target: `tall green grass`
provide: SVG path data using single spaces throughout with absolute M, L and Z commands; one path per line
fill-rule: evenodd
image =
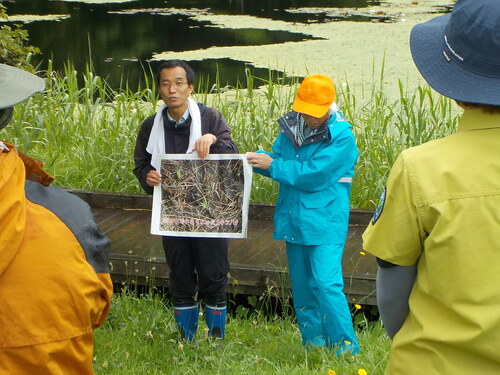
M 390 101 L 384 93 L 382 86 L 378 91 L 374 85 L 369 95 L 360 101 L 352 94 L 348 84 L 340 93 L 340 102 L 346 117 L 353 125 L 358 147 L 360 153 L 353 182 L 351 203 L 354 208 L 374 208 L 387 179 L 390 169 L 400 152 L 407 148 L 415 146 L 450 134 L 456 130 L 459 115 L 458 108 L 451 100 L 435 93 L 427 86 L 418 88 L 413 92 L 408 92 L 399 80 L 399 98 Z
M 56 73 L 50 68 L 42 74 L 46 76 L 46 92 L 16 106 L 13 122 L 0 133 L 0 138 L 13 142 L 22 151 L 46 163 L 46 170 L 56 176 L 55 184 L 80 189 L 130 193 L 142 193 L 132 171 L 135 140 L 141 122 L 155 111 L 158 98 L 154 81 L 149 73 L 145 73 L 146 88 L 139 90 L 124 89 L 112 90 L 101 77 L 97 76 L 89 70 L 79 73 L 68 63 L 63 74 Z M 451 101 L 434 93 L 427 87 L 419 87 L 413 92 L 408 92 L 400 81 L 399 98 L 390 100 L 385 93 L 382 85 L 374 83 L 370 91 L 359 95 L 354 94 L 349 85 L 338 87 L 337 101 L 346 117 L 353 125 L 360 153 L 352 190 L 352 207 L 372 210 L 385 183 L 388 173 L 398 154 L 404 149 L 449 134 L 455 130 L 458 116 L 456 108 Z M 256 78 L 246 69 L 246 83 L 235 87 L 223 87 L 217 82 L 211 86 L 201 81 L 194 98 L 219 109 L 226 118 L 241 153 L 258 149 L 270 150 L 278 131 L 276 120 L 290 109 L 299 82 L 285 80 L 285 75 L 274 75 L 271 71 L 260 89 L 252 89 Z M 254 203 L 272 203 L 276 202 L 278 186 L 272 180 L 255 175 L 251 198 Z M 383 83 L 383 72 L 379 81 Z
M 83 74 L 83 84 L 79 84 L 78 73 L 67 65 L 63 77 L 51 70 L 47 71 L 46 90 L 43 95 L 37 95 L 15 108 L 14 119 L 1 137 L 11 141 L 22 151 L 46 163 L 45 169 L 56 176 L 55 184 L 74 188 L 123 192 L 139 192 L 136 181 L 131 172 L 133 168 L 133 149 L 138 126 L 144 118 L 154 110 L 155 94 L 149 88 L 139 92 L 124 90 L 117 92 L 110 89 L 104 80 L 88 70 Z

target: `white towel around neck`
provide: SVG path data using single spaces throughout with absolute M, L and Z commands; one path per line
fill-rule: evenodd
M 158 156 L 160 155 L 165 154 L 165 140 L 163 116 L 163 111 L 167 106 L 163 103 L 156 113 L 146 149 L 146 151 L 152 155 L 151 165 L 157 170 L 159 170 L 159 163 Z M 201 117 L 199 107 L 195 100 L 188 98 L 188 108 L 191 120 L 189 143 L 186 153 L 191 153 L 196 141 L 201 137 Z

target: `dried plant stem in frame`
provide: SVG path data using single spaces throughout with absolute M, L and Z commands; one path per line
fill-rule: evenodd
M 162 195 L 161 206 L 160 229 L 164 231 L 189 232 L 242 232 L 242 209 L 244 186 L 243 160 L 162 160 L 161 167 L 162 182 L 161 187 Z

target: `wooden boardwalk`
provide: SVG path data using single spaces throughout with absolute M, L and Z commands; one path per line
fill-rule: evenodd
M 151 197 L 140 195 L 122 195 L 74 190 L 69 191 L 79 196 L 88 202 L 101 229 L 111 240 L 111 251 L 110 258 L 113 283 L 125 283 L 149 286 L 168 287 L 168 270 L 163 253 L 161 237 L 150 235 Z M 244 239 L 232 239 L 229 246 L 230 274 L 230 283 L 228 292 L 233 293 L 253 295 L 261 295 L 266 292 L 280 293 L 281 288 L 289 288 L 290 283 L 288 278 L 285 243 L 272 239 L 274 206 L 262 205 L 250 205 L 248 237 Z M 376 263 L 374 257 L 363 252 L 361 236 L 371 217 L 371 213 L 364 211 L 351 211 L 348 235 L 342 262 L 345 288 L 349 303 L 356 303 L 373 305 L 376 303 L 375 284 Z

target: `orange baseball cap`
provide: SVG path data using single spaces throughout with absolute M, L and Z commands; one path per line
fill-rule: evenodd
M 336 92 L 333 81 L 328 76 L 319 74 L 306 77 L 302 82 L 299 88 L 293 104 L 293 110 L 297 112 L 306 114 L 318 118 L 322 117 L 327 113 L 330 106 L 334 101 Z

